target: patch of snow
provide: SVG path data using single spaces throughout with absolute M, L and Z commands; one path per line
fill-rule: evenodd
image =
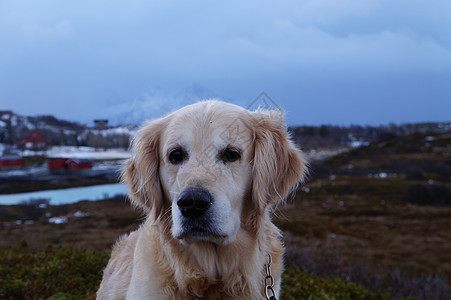
M 108 159 L 126 159 L 131 157 L 131 152 L 127 150 L 122 148 L 118 148 L 102 150 L 91 147 L 81 146 L 82 147 L 70 146 L 54 146 L 47 151 L 47 156 L 53 158 L 64 157 L 77 158 L 81 158 L 97 160 Z
M 27 150 L 22 150 L 24 151 L 19 151 L 19 154 L 24 157 L 37 156 L 45 156 L 45 151 L 41 151 Z
M 76 211 L 73 215 L 74 217 L 79 218 L 90 216 L 91 215 L 87 212 L 85 213 L 80 211 Z
M 36 128 L 35 125 L 27 121 L 29 120 L 27 118 L 26 121 L 24 124 L 28 130 L 34 130 Z
M 17 118 L 17 116 L 13 115 L 15 116 L 13 116 L 10 118 L 11 122 L 11 125 L 15 127 L 15 125 L 16 127 L 18 123 Z
M 381 173 L 372 174 L 368 174 L 368 178 L 378 178 L 382 179 L 393 178 L 398 178 L 398 174 L 394 173 L 379 172 Z
M 368 144 L 368 142 L 366 142 L 358 140 L 355 140 L 350 142 L 350 146 L 353 148 L 358 148 L 362 146 L 367 146 Z
M 364 141 L 363 139 L 355 137 L 352 133 L 349 133 L 348 136 L 349 141 L 350 139 L 349 146 L 351 146 L 353 148 L 358 148 L 364 146 L 368 146 L 369 144 L 369 142 L 368 141 Z
M 349 147 L 343 147 L 345 148 L 333 149 L 334 150 L 328 149 L 314 149 L 307 152 L 306 153 L 307 159 L 313 161 L 321 161 L 333 156 L 349 151 Z
M 99 135 L 103 137 L 113 136 L 122 135 L 126 135 L 131 136 L 135 135 L 136 131 L 137 131 L 136 127 L 126 126 L 119 126 L 119 127 L 104 129 L 90 129 L 89 131 L 94 134 Z
M 53 217 L 48 219 L 48 222 L 54 224 L 63 224 L 68 222 L 68 217 L 66 216 L 61 216 L 59 217 Z
M 14 170 L 0 171 L 0 178 L 9 177 L 33 176 L 48 174 L 48 169 L 46 164 L 44 164 L 44 165 L 36 167 L 31 167 L 20 169 Z
M 124 164 L 125 160 L 117 160 L 111 161 L 113 160 L 106 160 L 108 161 L 98 162 L 100 163 L 95 163 L 92 169 L 94 171 L 99 171 L 116 170 L 118 171 L 123 164 Z

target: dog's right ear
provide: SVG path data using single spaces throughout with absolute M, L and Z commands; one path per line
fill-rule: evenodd
M 164 118 L 145 122 L 131 142 L 132 157 L 126 161 L 122 171 L 121 178 L 122 182 L 127 184 L 129 189 L 128 194 L 133 205 L 143 208 L 147 213 L 151 214 L 156 218 L 161 215 L 163 208 L 163 197 L 159 174 L 159 148 L 161 132 L 165 125 Z

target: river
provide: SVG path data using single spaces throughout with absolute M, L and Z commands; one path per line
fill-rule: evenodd
M 0 205 L 10 205 L 21 204 L 21 203 L 36 199 L 47 199 L 51 205 L 57 205 L 68 204 L 78 202 L 83 200 L 96 201 L 111 198 L 119 194 L 127 194 L 127 186 L 124 184 L 103 184 L 105 185 L 100 185 L 84 187 L 80 187 L 63 189 L 39 191 L 33 192 L 14 194 L 8 194 L 0 195 Z

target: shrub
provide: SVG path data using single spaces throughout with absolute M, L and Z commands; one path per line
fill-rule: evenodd
M 306 289 L 313 295 L 311 299 L 393 299 L 378 292 L 382 291 L 395 298 L 426 300 L 432 299 L 441 300 L 448 300 L 451 293 L 451 288 L 448 283 L 446 277 L 438 275 L 419 274 L 411 274 L 402 269 L 388 270 L 380 266 L 375 266 L 363 261 L 345 259 L 339 247 L 333 249 L 316 249 L 293 243 L 287 243 L 287 260 L 290 266 L 284 275 L 283 289 L 288 288 L 287 295 L 302 295 L 306 298 L 287 298 L 291 299 L 308 299 Z M 357 295 L 354 293 L 362 293 L 362 298 L 339 298 L 343 295 Z M 324 288 L 330 284 L 337 288 L 328 294 Z M 323 278 L 341 278 L 334 283 L 330 282 L 334 280 Z M 360 289 L 364 289 L 369 294 L 363 294 Z M 314 286 L 309 287 L 309 282 L 315 282 Z
M 49 203 L 49 199 L 32 199 L 30 200 L 21 202 L 20 205 L 22 213 L 21 218 L 36 221 L 40 219 L 45 213 L 45 208 Z
M 100 283 L 102 272 L 108 260 L 108 254 L 85 249 L 77 250 L 67 247 L 59 247 L 57 248 L 49 246 L 48 248 L 39 251 L 31 250 L 24 248 L 12 248 L 8 250 L 0 250 L 0 299 L 45 299 L 52 297 L 51 299 L 94 299 L 96 291 Z
M 112 197 L 113 198 L 106 199 L 108 202 L 113 203 L 129 203 L 129 199 L 128 196 L 121 194 L 117 194 Z
M 358 284 L 338 279 L 330 279 L 303 272 L 297 267 L 292 267 L 285 270 L 283 275 L 282 294 L 285 300 L 315 299 L 328 300 L 350 300 L 354 299 L 365 300 L 388 300 L 393 298 L 386 294 L 374 293 L 367 290 Z
M 102 277 L 102 272 L 109 258 L 109 253 L 83 249 L 78 250 L 68 247 L 54 247 L 50 246 L 46 249 L 37 251 L 26 248 L 12 248 L 8 250 L 0 250 L 0 299 L 89 299 L 94 299 Z M 293 266 L 284 271 L 282 291 L 278 298 L 287 300 L 298 299 L 331 299 L 338 300 L 343 299 L 384 300 L 393 299 L 389 296 L 370 292 L 357 284 L 337 279 L 329 279 L 303 272 L 297 267 Z
M 408 189 L 405 197 L 405 201 L 409 203 L 421 205 L 451 205 L 451 188 L 444 185 L 434 184 L 430 185 L 420 184 L 412 184 Z

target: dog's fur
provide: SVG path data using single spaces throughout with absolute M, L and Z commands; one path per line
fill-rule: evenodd
M 123 181 L 129 185 L 129 196 L 133 204 L 144 209 L 147 215 L 146 220 L 137 231 L 122 237 L 115 246 L 103 276 L 103 280 L 97 294 L 98 299 L 264 299 L 267 256 L 272 255 L 271 267 L 276 294 L 280 290 L 284 251 L 281 239 L 281 233 L 272 222 L 270 215 L 273 207 L 285 199 L 303 178 L 306 171 L 306 163 L 301 153 L 290 140 L 280 112 L 272 110 L 251 112 L 234 105 L 218 101 L 210 100 L 187 106 L 165 117 L 145 123 L 132 142 L 133 157 L 126 162 L 122 175 Z M 189 187 L 201 188 L 209 192 L 213 198 L 200 233 L 180 212 L 177 202 L 182 192 Z M 171 151 L 178 147 L 185 152 L 183 162 L 175 164 L 170 158 Z M 240 155 L 239 159 L 232 161 L 223 158 L 223 151 L 230 148 L 236 150 Z

